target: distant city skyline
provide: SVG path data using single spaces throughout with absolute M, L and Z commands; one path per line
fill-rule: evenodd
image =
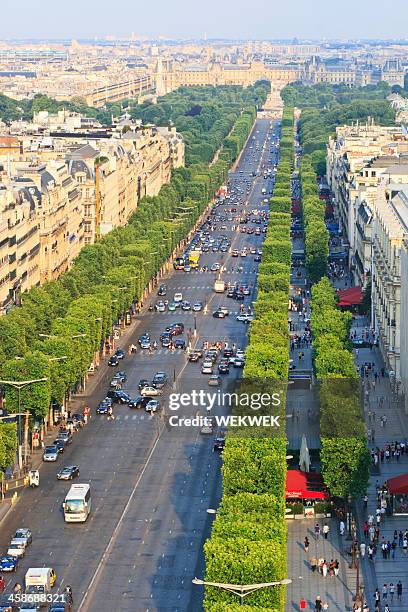
M 385 39 L 394 40 L 408 38 L 407 28 L 408 6 L 404 0 L 394 0 L 384 12 L 384 3 L 379 0 L 346 0 L 334 6 L 326 0 L 315 0 L 311 5 L 303 0 L 290 0 L 276 5 L 267 0 L 260 0 L 255 4 L 240 0 L 210 0 L 194 9 L 194 2 L 185 0 L 158 0 L 153 4 L 123 0 L 118 4 L 101 0 L 72 0 L 62 8 L 50 0 L 42 0 L 40 5 L 27 0 L 22 0 L 18 3 L 8 0 L 3 0 L 0 27 L 0 39 L 72 39 L 83 38 L 130 37 L 133 31 L 136 38 L 169 39 L 225 38 L 230 39 L 338 39 L 346 40 L 371 39 Z

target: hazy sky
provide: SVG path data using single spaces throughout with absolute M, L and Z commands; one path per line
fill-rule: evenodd
M 294 38 L 408 38 L 408 0 L 341 0 L 340 2 L 331 0 L 110 0 L 69 0 L 65 2 L 50 0 L 0 0 L 0 38 L 74 38 L 114 36 L 130 36 L 131 32 L 143 37 L 193 38 L 202 37 L 206 32 L 207 38 Z

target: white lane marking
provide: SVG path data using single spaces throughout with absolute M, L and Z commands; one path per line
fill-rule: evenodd
M 94 574 L 78 606 L 78 612 L 84 609 L 85 604 L 89 594 L 95 583 L 102 569 L 105 564 L 114 544 L 127 512 L 134 498 L 136 491 L 147 468 L 159 442 L 164 429 L 162 429 L 157 438 L 148 456 L 144 466 L 136 482 L 114 530 L 111 536 L 103 554 L 97 566 Z

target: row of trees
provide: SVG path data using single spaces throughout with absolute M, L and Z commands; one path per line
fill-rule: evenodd
M 282 123 L 280 157 L 273 196 L 270 205 L 270 217 L 267 234 L 263 246 L 263 261 L 259 268 L 257 299 L 254 308 L 255 318 L 250 327 L 244 375 L 240 388 L 241 394 L 263 393 L 281 398 L 277 406 L 265 406 L 257 410 L 257 415 L 273 414 L 280 417 L 280 428 L 266 431 L 260 427 L 229 431 L 223 455 L 223 497 L 213 527 L 211 539 L 205 543 L 206 569 L 206 581 L 242 584 L 280 581 L 286 577 L 287 567 L 286 554 L 285 489 L 286 467 L 285 402 L 289 364 L 287 315 L 291 257 L 290 220 L 291 166 L 293 162 L 293 108 L 285 108 Z M 248 605 L 239 609 L 284 611 L 285 602 L 285 587 L 277 586 L 259 591 L 246 597 Z M 205 610 L 209 612 L 238 609 L 235 595 L 210 586 L 206 589 Z M 238 406 L 233 410 L 241 415 L 252 413 L 251 409 Z
M 321 460 L 323 477 L 332 494 L 341 497 L 362 495 L 367 489 L 369 474 L 370 455 L 367 446 L 365 427 L 360 398 L 359 381 L 349 340 L 349 334 L 352 316 L 347 312 L 341 312 L 337 307 L 338 297 L 327 276 L 313 286 L 311 303 L 314 357 L 314 366 L 319 385 L 320 412 Z
M 302 205 L 305 236 L 305 251 L 307 271 L 309 278 L 312 283 L 318 282 L 327 272 L 329 249 L 329 233 L 326 227 L 325 218 L 325 202 L 319 198 L 319 194 L 316 173 L 312 163 L 310 155 L 303 155 L 301 159 L 300 172 L 300 179 L 302 199 Z
M 392 125 L 395 120 L 395 112 L 390 106 L 386 98 L 392 90 L 386 83 L 362 87 L 352 88 L 343 85 L 333 85 L 323 84 L 310 87 L 296 84 L 286 86 L 282 92 L 282 96 L 285 102 L 302 109 L 302 113 L 300 121 L 300 132 L 303 154 L 310 154 L 313 167 L 320 176 L 325 173 L 326 145 L 329 135 L 334 135 L 337 126 L 357 121 L 366 121 L 369 116 L 381 125 Z
M 65 396 L 87 372 L 90 364 L 98 355 L 104 341 L 111 333 L 113 325 L 132 305 L 140 301 L 148 284 L 175 248 L 190 231 L 221 184 L 225 181 L 229 166 L 236 156 L 229 146 L 222 147 L 225 129 L 220 131 L 216 115 L 213 124 L 195 128 L 196 141 L 199 145 L 202 134 L 213 139 L 214 148 L 221 150 L 218 160 L 210 166 L 203 160 L 174 171 L 170 184 L 163 186 L 158 196 L 143 198 L 126 227 L 115 229 L 97 243 L 86 247 L 82 250 L 71 269 L 57 280 L 38 288 L 33 288 L 22 296 L 22 305 L 0 319 L 0 367 L 2 379 L 19 381 L 46 378 L 47 381 L 28 386 L 21 391 L 21 406 L 29 409 L 34 420 L 40 421 L 47 417 L 51 399 L 61 403 Z M 237 124 L 231 133 L 242 144 L 245 140 L 245 125 L 248 135 L 257 112 L 254 103 L 243 108 L 243 102 L 251 97 L 251 87 L 243 90 L 242 110 L 231 114 L 228 102 L 224 103 L 223 111 L 228 120 L 228 133 Z M 18 405 L 18 397 L 13 387 L 6 386 L 6 408 L 14 411 Z M 195 89 L 195 101 L 205 106 L 200 97 L 200 88 Z M 253 88 L 253 103 L 259 94 L 259 88 Z

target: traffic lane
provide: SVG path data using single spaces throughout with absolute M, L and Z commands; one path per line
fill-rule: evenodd
M 107 510 L 100 514 L 94 510 L 86 523 L 82 525 L 68 525 L 64 523 L 61 505 L 70 484 L 54 479 L 50 466 L 47 471 L 50 478 L 42 478 L 41 490 L 26 498 L 26 503 L 17 504 L 13 513 L 2 526 L 2 547 L 4 551 L 12 534 L 18 527 L 27 526 L 33 531 L 33 543 L 28 549 L 16 575 L 12 577 L 22 583 L 26 570 L 30 567 L 34 567 L 51 565 L 56 570 L 58 578 L 58 588 L 68 583 L 73 585 L 75 594 L 80 592 L 90 578 L 95 557 L 106 544 L 107 538 L 117 522 L 120 508 L 126 502 L 129 483 L 142 464 L 147 451 L 146 440 L 149 436 L 146 425 L 143 433 L 128 427 L 118 439 L 112 429 L 102 436 L 95 434 L 95 443 L 87 446 L 78 445 L 72 448 L 72 453 L 67 453 L 65 464 L 76 464 L 81 466 L 80 482 L 90 482 L 92 492 L 92 501 L 94 508 L 103 507 Z M 122 484 L 117 492 L 118 482 Z M 152 424 L 147 425 L 153 430 Z
M 208 441 L 199 440 L 194 436 L 181 440 L 166 432 L 159 451 L 149 466 L 139 492 L 138 503 L 133 506 L 126 519 L 127 527 L 120 531 L 116 544 L 111 554 L 109 564 L 103 572 L 86 610 L 118 609 L 123 610 L 187 610 L 192 573 L 200 544 L 200 535 L 206 520 L 209 497 L 205 486 L 207 481 L 196 476 L 204 471 L 209 483 L 219 469 L 219 458 L 212 452 Z M 122 552 L 125 548 L 131 562 L 124 566 Z M 122 568 L 117 572 L 111 570 L 115 567 Z M 104 607 L 108 601 L 113 607 Z
M 180 591 L 185 580 L 186 574 L 189 564 L 184 563 L 185 567 L 174 573 L 174 570 L 169 576 L 168 572 L 163 581 L 159 576 L 150 578 L 151 574 L 148 566 L 149 558 L 144 557 L 140 576 L 133 576 L 132 581 L 134 583 L 137 594 L 137 600 L 135 597 L 131 598 L 133 607 L 128 609 L 133 609 L 136 602 L 142 603 L 141 611 L 148 604 L 152 604 L 152 595 L 156 600 L 156 605 L 161 607 L 166 606 L 167 609 L 177 609 L 184 610 L 187 603 L 190 599 L 191 584 L 189 580 L 185 590 Z M 107 601 L 107 598 L 112 591 L 110 588 L 108 592 L 104 592 L 103 585 L 108 583 L 101 577 L 98 581 L 98 588 L 96 593 L 93 597 L 89 609 L 100 609 L 101 602 Z M 112 605 L 117 599 L 117 593 L 124 592 L 125 583 L 129 584 L 129 574 L 126 569 L 122 576 L 115 578 L 118 582 L 117 587 L 113 596 Z M 165 514 L 166 520 L 171 521 L 175 520 L 171 515 L 168 508 L 169 490 L 162 488 L 163 504 L 159 504 L 160 507 L 165 506 L 167 510 Z M 225 332 L 225 322 L 223 319 L 224 326 L 220 326 L 221 321 L 216 320 L 216 326 L 221 330 L 215 329 L 213 323 L 209 331 L 215 338 L 219 338 L 220 334 Z M 177 509 L 179 514 L 182 509 L 183 490 L 175 490 L 176 500 L 174 505 Z M 174 566 L 175 559 L 182 557 L 179 555 L 175 555 L 167 554 L 164 566 L 167 567 L 167 564 Z M 146 474 L 146 482 L 148 479 L 148 475 L 151 468 L 154 474 L 158 469 L 162 472 L 163 461 L 160 461 L 160 468 L 155 470 L 153 461 L 150 465 Z M 202 470 L 201 462 L 193 472 L 195 476 L 195 483 L 200 480 L 199 475 Z M 153 534 L 151 544 L 147 550 L 157 550 L 157 546 L 156 535 Z M 189 516 L 194 516 L 194 512 L 192 512 L 192 498 L 191 493 L 188 497 L 188 504 Z M 116 553 L 114 548 L 111 555 L 119 554 L 118 561 L 121 557 L 120 553 L 121 545 L 118 540 Z M 206 333 L 205 319 L 201 320 L 200 333 Z M 246 337 L 246 332 L 240 327 L 239 334 L 242 338 L 244 344 Z M 184 521 L 181 526 L 182 533 L 184 538 L 186 529 Z M 172 549 L 169 540 L 165 549 L 171 553 Z M 196 560 L 199 554 L 199 550 L 191 553 Z M 148 510 L 150 514 L 152 510 L 151 499 L 148 504 Z M 191 376 L 187 380 L 188 388 L 191 389 Z M 197 532 L 197 521 L 195 518 L 194 523 L 194 531 Z M 125 538 L 123 545 L 128 545 L 128 538 Z M 198 538 L 196 544 L 200 549 L 200 539 Z M 147 499 L 150 495 L 147 493 L 142 499 Z M 201 493 L 200 499 L 200 503 L 203 504 L 203 498 Z M 174 459 L 174 448 L 172 448 L 172 456 Z M 160 439 L 160 448 L 164 441 Z M 140 505 L 138 508 L 138 517 L 140 514 Z M 164 559 L 164 553 L 162 553 L 160 559 Z M 127 609 L 122 604 L 120 609 Z M 179 552 L 179 546 L 176 546 L 176 551 Z M 175 605 L 180 606 L 180 603 L 182 607 L 171 607 Z M 139 551 L 140 556 L 145 554 Z M 127 591 L 127 600 L 130 596 Z M 179 451 L 184 452 L 183 447 Z M 195 542 L 191 541 L 191 547 Z M 158 569 L 162 566 L 158 563 Z M 183 484 L 187 483 L 185 478 Z M 185 603 L 180 602 L 182 598 Z M 203 521 L 205 522 L 206 518 L 205 515 Z M 157 558 L 157 551 L 154 556 Z M 161 517 L 158 521 L 162 522 Z M 183 561 L 185 560 L 185 556 L 183 556 Z M 145 537 L 149 537 L 148 533 Z M 100 586 L 102 584 L 102 590 Z
M 165 432 L 147 469 L 138 492 L 138 503 L 132 505 L 118 534 L 109 557 L 90 593 L 83 610 L 119 609 L 144 610 L 149 603 L 149 609 L 186 610 L 190 597 L 190 587 L 196 558 L 200 551 L 202 530 L 207 518 L 206 512 L 212 497 L 212 489 L 215 475 L 219 473 L 220 461 L 218 456 L 212 452 L 212 436 L 208 438 L 200 437 L 196 430 L 179 429 Z M 206 388 L 204 376 L 185 377 L 178 387 L 180 393 L 191 391 L 191 384 L 194 378 L 196 388 Z M 196 408 L 186 407 L 181 413 L 191 416 L 196 413 Z M 101 608 L 103 603 L 109 606 Z

